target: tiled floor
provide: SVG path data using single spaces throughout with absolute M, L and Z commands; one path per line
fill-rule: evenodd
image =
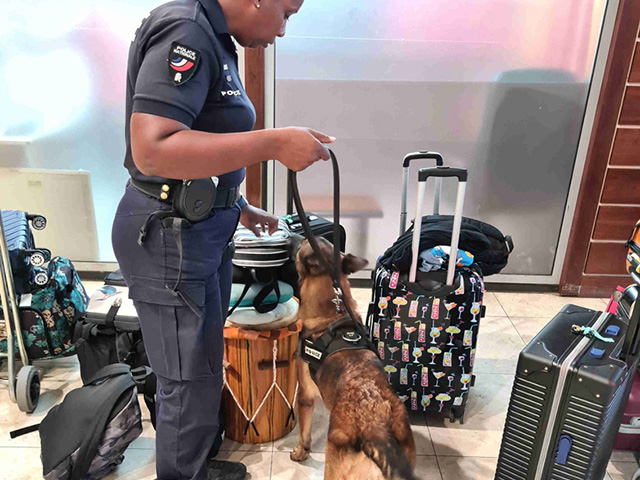
M 417 447 L 417 477 L 422 480 L 493 480 L 512 381 L 518 354 L 525 345 L 566 302 L 601 310 L 605 307 L 605 301 L 598 299 L 566 299 L 553 294 L 488 293 L 486 297 L 487 315 L 482 324 L 476 368 L 477 380 L 469 404 L 464 425 L 452 424 L 440 418 L 415 416 L 412 421 Z M 26 480 L 41 478 L 38 435 L 34 434 L 14 440 L 9 439 L 8 431 L 40 421 L 51 406 L 61 401 L 65 393 L 81 385 L 77 361 L 73 358 L 60 361 L 37 363 L 44 372 L 42 399 L 35 413 L 29 416 L 22 413 L 10 402 L 7 393 L 0 390 L 0 480 Z M 314 480 L 323 478 L 324 460 L 328 414 L 322 406 L 318 406 L 314 422 L 312 452 L 308 459 L 300 464 L 291 461 L 288 454 L 297 442 L 297 429 L 281 440 L 263 445 L 244 445 L 225 440 L 220 457 L 245 462 L 253 480 Z M 155 478 L 154 433 L 144 407 L 144 435 L 134 442 L 127 452 L 125 461 L 108 480 L 151 480 Z M 605 480 L 630 480 L 638 465 L 630 453 L 614 452 Z M 369 290 L 353 290 L 363 309 L 369 300 Z

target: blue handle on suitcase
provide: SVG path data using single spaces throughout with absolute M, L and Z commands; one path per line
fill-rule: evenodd
M 566 465 L 568 458 L 572 445 L 572 438 L 566 434 L 561 435 L 558 443 L 557 454 L 556 458 L 555 463 L 562 465 Z

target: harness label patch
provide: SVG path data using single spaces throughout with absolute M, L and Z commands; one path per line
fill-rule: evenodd
M 321 352 L 311 348 L 307 346 L 304 347 L 305 354 L 306 354 L 318 360 L 322 359 L 322 354 Z
M 200 52 L 190 47 L 182 45 L 176 42 L 173 42 L 168 56 L 169 76 L 176 85 L 182 85 L 192 78 L 196 71 L 200 60 Z

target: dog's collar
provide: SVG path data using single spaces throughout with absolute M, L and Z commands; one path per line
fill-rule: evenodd
M 348 350 L 370 350 L 376 354 L 376 348 L 371 341 L 363 325 L 359 322 L 352 319 L 347 315 L 336 320 L 329 325 L 324 333 L 315 339 L 311 339 L 306 335 L 300 336 L 299 347 L 299 357 L 308 364 L 312 375 L 314 375 L 326 359 L 330 356 L 338 352 Z

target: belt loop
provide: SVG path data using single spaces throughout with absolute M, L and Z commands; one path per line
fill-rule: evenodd
M 232 188 L 228 190 L 227 195 L 226 204 L 226 208 L 231 208 L 231 206 L 233 206 L 232 200 L 234 195 L 233 195 L 235 191 L 235 188 Z

